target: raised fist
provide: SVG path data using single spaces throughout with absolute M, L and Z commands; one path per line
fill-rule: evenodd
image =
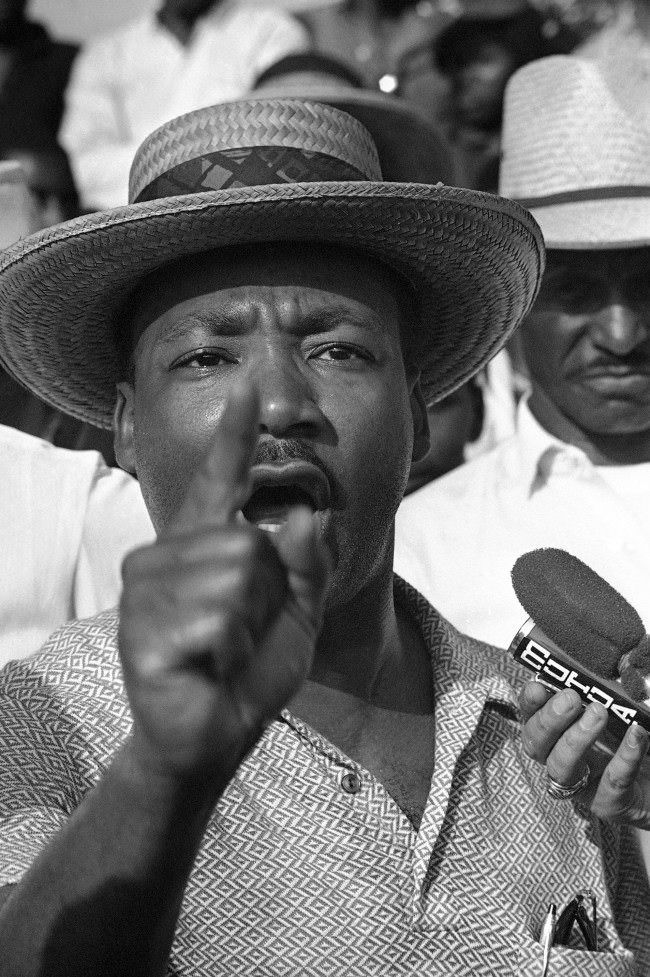
M 192 482 L 179 514 L 155 544 L 132 553 L 124 563 L 119 642 L 127 692 L 134 718 L 133 751 L 145 769 L 167 777 L 222 788 L 265 728 L 298 690 L 309 671 L 320 626 L 328 578 L 329 561 L 316 519 L 306 506 L 293 509 L 281 531 L 272 535 L 243 520 L 239 514 L 250 493 L 251 468 L 258 438 L 258 403 L 254 394 L 239 387 L 233 390 L 216 430 L 214 445 Z

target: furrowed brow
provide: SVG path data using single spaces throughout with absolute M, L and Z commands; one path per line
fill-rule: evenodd
M 194 330 L 198 329 L 207 332 L 212 337 L 237 336 L 247 331 L 247 324 L 242 317 L 234 313 L 226 311 L 217 313 L 199 310 L 162 326 L 159 336 L 159 342 L 166 344 L 171 344 L 180 339 L 184 338 Z
M 302 317 L 297 328 L 302 334 L 316 334 L 331 331 L 344 324 L 348 324 L 375 334 L 379 334 L 383 332 L 382 326 L 375 315 L 367 314 L 360 310 L 354 310 L 347 306 L 328 305 L 322 308 L 313 310 Z

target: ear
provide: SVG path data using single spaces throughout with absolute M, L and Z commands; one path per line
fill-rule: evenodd
M 121 468 L 134 476 L 136 472 L 134 442 L 134 389 L 131 383 L 125 381 L 117 384 L 116 391 L 116 401 L 113 414 L 113 424 L 114 446 L 116 459 Z
M 426 455 L 430 447 L 430 435 L 427 408 L 418 376 L 410 389 L 410 403 L 414 429 L 414 435 L 412 461 L 419 461 Z

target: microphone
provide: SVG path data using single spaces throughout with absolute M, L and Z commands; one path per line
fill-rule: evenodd
M 529 617 L 512 642 L 509 651 L 517 661 L 536 674 L 536 679 L 553 691 L 570 688 L 576 691 L 585 705 L 592 701 L 599 702 L 609 711 L 608 731 L 620 740 L 633 720 L 650 732 L 650 710 L 642 701 L 650 697 L 650 639 L 637 612 L 619 593 L 582 561 L 562 549 L 546 548 L 524 553 L 514 564 L 511 575 L 515 593 Z

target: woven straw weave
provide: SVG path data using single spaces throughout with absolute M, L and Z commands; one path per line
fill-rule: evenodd
M 505 103 L 500 193 L 529 205 L 540 224 L 549 247 L 637 245 L 650 242 L 650 54 L 593 62 L 561 55 L 534 62 L 515 74 L 508 87 Z M 556 195 L 565 197 L 554 203 Z
M 366 129 L 356 119 L 330 106 L 294 99 L 253 99 L 215 106 L 212 110 L 198 109 L 160 127 L 145 140 L 138 151 L 131 170 L 129 182 L 129 201 L 134 202 L 151 182 L 181 163 L 217 150 L 273 146 L 294 147 L 308 152 L 321 153 L 343 161 L 364 174 L 369 181 L 382 180 L 382 175 L 376 147 Z

